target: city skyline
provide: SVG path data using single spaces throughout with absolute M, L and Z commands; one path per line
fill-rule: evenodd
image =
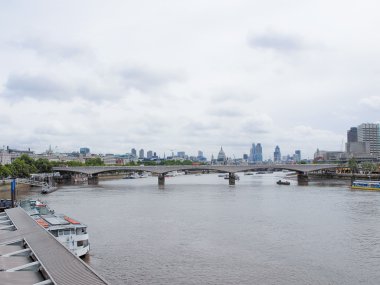
M 38 152 L 46 150 L 49 145 L 61 152 L 67 152 L 87 145 L 95 154 L 105 150 L 115 153 L 129 152 L 131 148 L 153 150 L 159 154 L 182 151 L 195 155 L 200 148 L 207 157 L 217 156 L 221 145 L 228 156 L 248 154 L 251 143 L 260 143 L 263 147 L 263 159 L 273 158 L 274 148 L 279 145 L 283 154 L 293 154 L 295 150 L 302 150 L 302 158 L 312 158 L 316 149 L 343 151 L 347 128 L 365 123 L 379 123 L 380 87 L 378 82 L 380 51 L 380 41 L 374 36 L 380 23 L 377 13 L 380 5 L 375 2 L 337 1 L 279 1 L 210 1 L 206 3 L 198 1 L 167 1 L 165 5 L 155 2 L 109 1 L 106 6 L 100 1 L 67 2 L 61 3 L 16 1 L 0 3 L 0 23 L 7 28 L 0 31 L 0 144 L 22 149 L 29 147 Z

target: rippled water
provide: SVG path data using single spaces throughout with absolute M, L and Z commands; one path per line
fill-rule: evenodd
M 376 284 L 380 283 L 380 192 L 362 191 L 353 191 L 344 183 L 313 182 L 308 186 L 297 186 L 296 181 L 289 186 L 279 186 L 274 183 L 283 173 L 269 175 L 241 176 L 236 186 L 228 186 L 228 181 L 213 174 L 198 176 L 192 175 L 167 178 L 165 188 L 159 190 L 155 176 L 146 179 L 101 181 L 98 186 L 66 186 L 51 194 L 41 197 L 55 210 L 71 216 L 87 224 L 90 235 L 91 253 L 87 260 L 91 266 L 112 284 Z

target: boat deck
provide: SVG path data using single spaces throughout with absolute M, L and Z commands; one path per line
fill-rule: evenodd
M 12 230 L 0 230 L 0 267 L 0 271 L 0 276 L 1 284 L 38 284 L 38 282 L 45 282 L 49 285 L 48 280 L 53 284 L 107 284 L 107 282 L 103 279 L 92 269 L 79 258 L 74 255 L 48 232 L 40 226 L 21 208 L 6 209 L 6 215 L 14 226 Z M 36 270 L 26 271 L 19 271 L 14 269 L 21 268 L 19 264 L 28 263 L 25 258 L 31 258 L 28 256 L 21 260 L 20 258 L 14 259 L 15 256 L 8 256 L 3 252 L 8 252 L 12 251 L 12 247 L 17 250 L 17 246 L 13 245 L 18 241 L 22 241 L 31 251 L 34 257 L 39 263 Z M 28 250 L 23 247 L 19 246 L 18 250 Z M 30 264 L 37 263 L 31 259 Z M 7 218 L 3 215 L 3 219 Z

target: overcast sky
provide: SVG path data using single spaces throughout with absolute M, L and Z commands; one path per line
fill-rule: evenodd
M 312 157 L 317 148 L 327 150 L 341 150 L 346 138 L 347 129 L 365 122 L 379 122 L 380 106 L 380 2 L 365 0 L 310 0 L 187 1 L 174 0 L 152 1 L 4 1 L 0 1 L 0 145 L 24 149 L 28 147 L 40 153 L 50 146 L 57 151 L 79 151 L 79 147 L 89 147 L 93 153 L 127 153 L 133 148 L 155 151 L 159 154 L 182 151 L 194 156 L 201 149 L 208 158 L 223 146 L 227 156 L 241 157 L 243 153 L 249 153 L 250 144 L 261 142 L 265 159 L 272 158 L 275 145 L 279 145 L 283 155 L 293 154 L 295 149 L 301 149 L 303 158 Z

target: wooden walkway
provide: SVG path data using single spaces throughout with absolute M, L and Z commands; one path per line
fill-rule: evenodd
M 40 264 L 40 270 L 45 276 L 45 280 L 50 279 L 51 283 L 61 285 L 70 284 L 107 284 L 107 282 L 103 279 L 79 258 L 74 255 L 47 231 L 36 223 L 22 208 L 15 208 L 6 210 L 6 214 L 13 225 L 14 225 L 15 231 L 0 230 L 0 247 L 7 245 L 20 240 L 24 241 Z M 4 280 L 11 280 L 10 284 L 38 284 L 40 283 L 30 282 L 31 283 L 19 282 L 23 279 L 22 274 L 17 275 L 13 272 L 5 272 L 6 270 L 0 268 L 0 277 L 0 284 Z M 48 281 L 44 281 L 40 284 L 49 284 Z M 15 277 L 12 283 L 12 273 Z M 16 272 L 21 274 L 21 271 Z

